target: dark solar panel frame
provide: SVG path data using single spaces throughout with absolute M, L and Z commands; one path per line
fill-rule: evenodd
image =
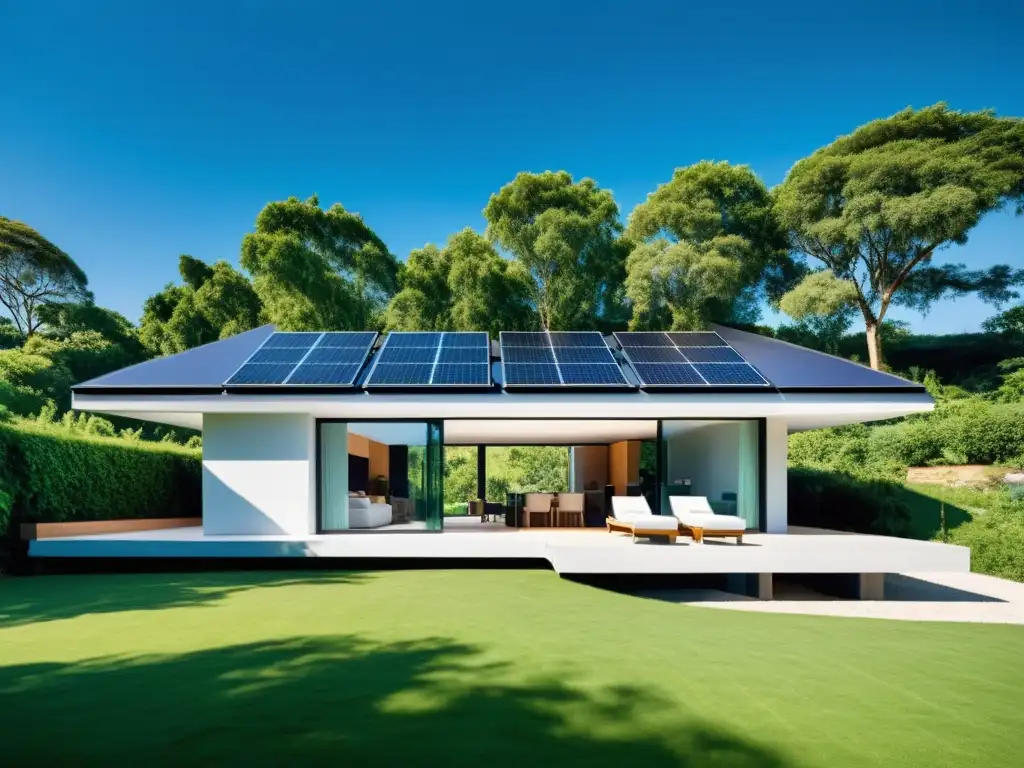
M 716 332 L 692 332 L 631 332 L 614 334 L 630 366 L 636 374 L 642 388 L 748 388 L 761 389 L 773 385 Z
M 363 389 L 406 389 L 487 388 L 491 387 L 490 364 L 490 338 L 485 332 L 399 332 L 388 333 L 363 383 Z
M 506 388 L 545 388 L 549 389 L 590 388 L 636 388 L 625 376 L 603 336 L 595 331 L 510 332 L 502 331 L 499 335 L 503 383 Z
M 283 332 L 271 334 L 264 342 L 222 385 L 227 388 L 270 387 L 283 389 L 324 387 L 354 389 L 358 375 L 365 363 L 377 338 L 377 332 Z M 261 362 L 277 359 L 288 360 L 280 363 Z

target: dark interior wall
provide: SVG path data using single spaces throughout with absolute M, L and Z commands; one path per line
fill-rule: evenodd
M 368 492 L 369 488 L 369 458 L 349 454 L 348 459 L 348 481 L 349 491 L 361 491 Z
M 408 467 L 408 447 L 404 445 L 389 445 L 390 495 L 400 498 L 409 498 Z

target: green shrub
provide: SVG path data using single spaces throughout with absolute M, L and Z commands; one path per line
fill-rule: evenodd
M 971 567 L 973 571 L 1024 582 L 1024 500 L 1013 500 L 1009 494 L 994 494 L 994 505 L 984 513 L 975 515 L 973 519 L 950 531 L 948 538 L 949 543 L 967 546 L 971 551 Z
M 5 539 L 10 553 L 17 536 L 19 522 L 61 522 L 152 517 L 195 516 L 201 508 L 201 454 L 173 444 L 130 441 L 88 432 L 88 425 L 104 430 L 103 419 L 93 422 L 86 416 L 87 429 L 68 430 L 56 425 L 24 420 L 0 424 L 0 487 L 8 499 L 9 516 L 0 522 L 0 539 Z

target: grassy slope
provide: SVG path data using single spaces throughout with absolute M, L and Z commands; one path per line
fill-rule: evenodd
M 216 574 L 50 577 L 0 581 L 0 745 L 6 764 L 135 764 L 550 766 L 738 765 L 743 766 L 1017 766 L 1024 747 L 1022 628 L 761 615 L 680 606 L 624 596 L 561 580 L 546 571 L 404 571 L 361 574 Z

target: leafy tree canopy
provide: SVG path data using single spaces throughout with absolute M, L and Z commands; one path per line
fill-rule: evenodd
M 38 412 L 47 400 L 66 399 L 70 394 L 71 375 L 65 365 L 46 356 L 21 349 L 0 350 L 0 403 L 18 415 L 29 415 Z
M 974 292 L 995 304 L 1017 296 L 1014 287 L 1024 283 L 1024 272 L 1001 264 L 986 270 L 968 270 L 961 264 L 934 265 L 933 254 L 952 243 L 962 244 L 983 215 L 1011 202 L 1024 207 L 1024 119 L 996 117 L 991 111 L 960 113 L 940 104 L 920 110 L 907 109 L 889 118 L 873 121 L 795 164 L 775 194 L 777 215 L 788 233 L 792 248 L 849 284 L 856 296 L 853 304 L 865 318 L 870 364 L 877 369 L 881 364 L 881 342 L 877 330 L 892 303 L 925 311 L 940 297 Z M 835 292 L 831 283 L 804 283 L 797 290 L 810 294 L 816 287 Z M 796 304 L 807 305 L 807 295 Z M 813 274 L 806 281 L 821 280 Z
M 760 299 L 767 294 L 775 298 L 793 271 L 785 252 L 785 240 L 773 217 L 771 198 L 765 186 L 749 168 L 725 163 L 704 162 L 676 170 L 671 181 L 659 186 L 631 215 L 626 237 L 635 243 L 627 262 L 626 292 L 634 309 L 631 327 L 638 329 L 702 329 L 709 320 L 750 323 L 758 320 Z
M 600 189 L 594 181 L 586 178 L 574 183 L 570 173 L 560 172 L 521 173 L 491 197 L 484 211 L 489 239 L 513 255 L 529 278 L 532 299 L 542 327 L 555 330 L 597 328 L 616 321 L 621 313 L 621 285 L 624 274 L 625 251 L 616 241 L 619 233 L 618 208 L 610 191 Z
M 469 227 L 450 238 L 443 250 L 431 245 L 412 252 L 401 277 L 402 288 L 389 305 L 386 315 L 386 325 L 389 330 L 436 330 L 485 331 L 495 338 L 499 331 L 536 328 L 538 323 L 530 301 L 531 289 L 528 277 L 517 263 L 502 259 L 487 240 Z
M 40 307 L 39 315 L 45 327 L 45 336 L 51 338 L 65 340 L 77 333 L 95 333 L 123 350 L 128 361 L 124 365 L 142 361 L 147 355 L 139 338 L 138 329 L 125 317 L 118 312 L 89 303 L 54 302 Z
M 263 305 L 265 316 L 283 330 L 358 330 L 380 326 L 383 309 L 398 287 L 399 264 L 380 239 L 358 214 L 348 212 L 338 203 L 325 210 L 320 207 L 318 198 L 314 196 L 303 202 L 293 197 L 281 202 L 271 202 L 258 214 L 255 232 L 244 236 L 241 253 L 241 264 L 253 277 L 253 286 Z
M 55 385 L 47 395 L 57 402 L 61 410 L 70 408 L 71 400 L 70 386 L 141 361 L 145 357 L 140 344 L 135 350 L 125 348 L 96 330 L 73 331 L 63 339 L 41 334 L 31 336 L 21 349 L 25 354 L 47 358 L 56 366 L 68 372 L 66 387 Z
M 26 337 L 17 327 L 10 318 L 0 317 L 0 350 L 20 347 L 24 342 Z
M 26 224 L 0 216 L 0 302 L 10 314 L 12 320 L 20 333 L 30 335 L 38 330 L 41 321 L 38 314 L 41 306 L 54 301 L 91 301 L 86 275 L 67 254 Z
M 988 332 L 1002 334 L 1010 338 L 1024 342 L 1024 305 L 1018 305 L 983 322 L 983 329 Z
M 187 254 L 179 258 L 179 270 L 185 285 L 168 285 L 160 292 L 146 300 L 139 333 L 142 343 L 154 354 L 172 354 L 253 328 L 259 324 L 261 307 L 259 299 L 248 279 L 225 261 L 218 262 L 211 267 Z

